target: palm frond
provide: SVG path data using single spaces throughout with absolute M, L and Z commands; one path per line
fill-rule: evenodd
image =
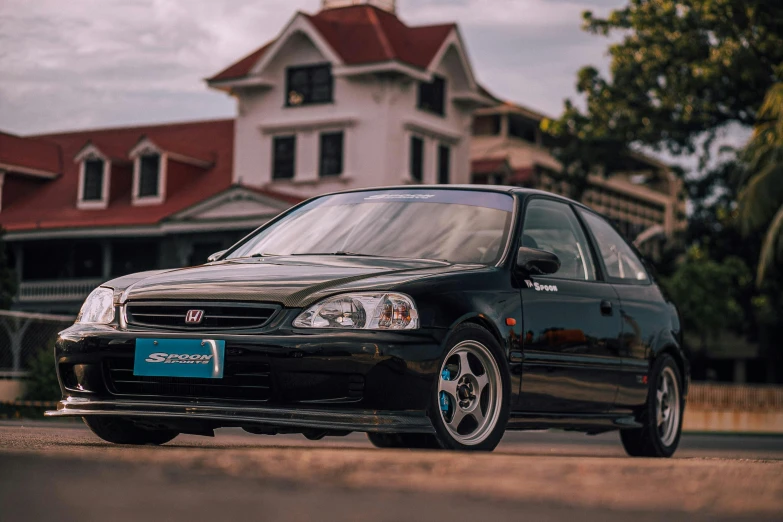
M 754 173 L 739 194 L 739 219 L 743 233 L 747 234 L 762 227 L 768 223 L 770 218 L 777 210 L 783 200 L 783 161 L 772 161 L 765 165 Z
M 758 114 L 758 118 L 760 122 L 757 126 L 757 131 L 762 132 L 765 130 L 771 130 L 777 135 L 778 141 L 778 146 L 783 146 L 783 83 L 779 83 L 773 84 L 767 92 Z
M 783 82 L 772 85 L 767 93 L 758 114 L 758 121 L 752 137 L 740 155 L 744 168 L 741 176 L 740 193 L 738 198 L 739 206 L 739 220 L 743 233 L 748 234 L 767 225 L 783 203 Z
M 783 205 L 781 205 L 771 222 L 764 238 L 757 271 L 757 285 L 761 286 L 767 274 L 772 267 L 779 265 L 781 260 L 783 260 Z

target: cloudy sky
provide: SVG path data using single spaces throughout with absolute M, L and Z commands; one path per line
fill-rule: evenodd
M 235 108 L 231 97 L 208 89 L 202 79 L 211 75 L 275 37 L 297 9 L 315 13 L 322 0 L 0 0 L 0 130 L 21 134 L 113 126 L 234 116 Z M 498 95 L 554 115 L 560 112 L 563 99 L 573 95 L 576 71 L 585 64 L 606 65 L 606 39 L 581 32 L 581 11 L 589 9 L 602 13 L 625 4 L 624 0 L 398 0 L 398 14 L 409 24 L 458 21 L 480 81 Z

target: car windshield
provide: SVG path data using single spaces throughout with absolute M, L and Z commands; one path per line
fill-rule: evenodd
M 279 221 L 262 230 L 230 253 L 228 259 L 255 256 L 300 255 L 351 255 L 442 260 L 457 263 L 495 264 L 501 256 L 508 236 L 514 202 L 510 194 L 482 191 L 405 189 L 344 193 L 319 198 L 296 210 Z

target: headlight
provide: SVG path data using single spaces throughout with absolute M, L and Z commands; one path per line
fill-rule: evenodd
M 80 323 L 107 324 L 114 320 L 113 290 L 108 288 L 99 287 L 92 291 L 84 302 L 76 321 Z
M 298 328 L 330 328 L 380 330 L 409 330 L 418 328 L 419 324 L 418 312 L 411 298 L 403 294 L 391 293 L 354 293 L 331 297 L 312 306 L 299 315 L 292 325 Z

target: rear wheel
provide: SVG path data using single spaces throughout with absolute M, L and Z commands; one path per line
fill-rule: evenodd
M 508 366 L 499 344 L 489 332 L 476 324 L 465 324 L 457 328 L 450 339 L 449 348 L 441 365 L 437 386 L 433 393 L 429 414 L 435 430 L 435 437 L 442 448 L 458 450 L 492 451 L 500 441 L 504 433 L 509 414 L 510 380 Z
M 146 429 L 142 428 L 127 420 L 115 417 L 83 417 L 83 420 L 93 433 L 103 440 L 114 444 L 135 445 L 159 445 L 164 444 L 174 439 L 179 433 L 172 430 Z
M 682 381 L 678 366 L 671 356 L 664 354 L 655 363 L 651 372 L 650 387 L 647 403 L 641 417 L 642 428 L 621 430 L 621 439 L 626 452 L 631 456 L 668 458 L 672 456 L 676 450 L 680 439 L 684 405 L 681 388 Z

